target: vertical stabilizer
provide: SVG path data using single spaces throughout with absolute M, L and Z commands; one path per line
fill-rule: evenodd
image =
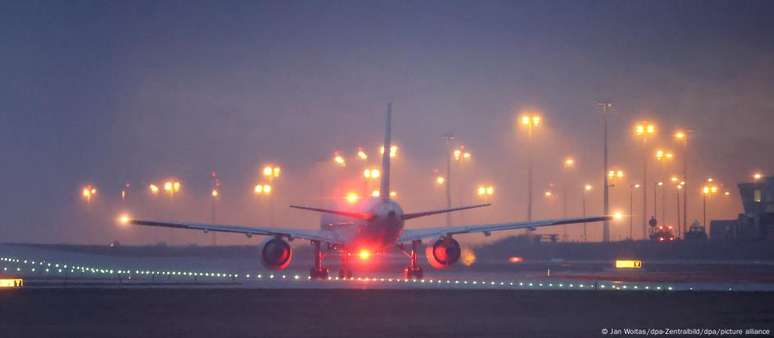
M 379 190 L 382 200 L 388 200 L 390 193 L 390 158 L 392 146 L 391 145 L 391 117 L 392 103 L 389 102 L 386 116 L 386 120 L 384 140 L 384 150 L 382 156 L 381 181 Z

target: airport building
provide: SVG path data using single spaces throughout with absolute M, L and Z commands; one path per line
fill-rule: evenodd
M 733 220 L 712 220 L 710 226 L 710 239 L 741 239 L 774 240 L 774 177 L 767 177 L 751 182 L 738 183 L 739 190 L 744 212 L 738 215 L 737 219 Z

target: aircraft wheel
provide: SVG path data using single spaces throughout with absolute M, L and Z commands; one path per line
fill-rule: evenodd
M 329 272 L 327 268 L 325 268 L 318 270 L 314 268 L 313 268 L 311 269 L 310 270 L 310 277 L 313 279 L 327 279 L 329 274 Z

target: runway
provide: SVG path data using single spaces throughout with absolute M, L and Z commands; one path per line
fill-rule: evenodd
M 557 290 L 550 292 L 537 291 L 416 289 L 403 290 L 301 289 L 228 289 L 212 288 L 156 289 L 152 288 L 104 289 L 24 289 L 0 291 L 0 326 L 4 337 L 481 337 L 603 337 L 602 330 L 625 329 L 681 328 L 694 329 L 772 330 L 774 315 L 770 305 L 774 299 L 773 293 L 707 293 L 583 292 Z
M 259 288 L 326 289 L 497 289 L 508 290 L 637 291 L 669 292 L 680 291 L 718 291 L 731 292 L 774 291 L 774 284 L 755 282 L 689 281 L 669 282 L 640 278 L 632 278 L 628 280 L 615 280 L 604 274 L 578 274 L 578 278 L 568 278 L 571 274 L 565 273 L 558 276 L 537 272 L 474 272 L 462 270 L 442 271 L 427 270 L 425 279 L 405 279 L 397 272 L 371 271 L 362 273 L 352 279 L 340 279 L 333 274 L 326 280 L 312 280 L 304 270 L 269 271 L 256 269 L 254 260 L 252 266 L 235 264 L 219 266 L 212 260 L 184 258 L 127 258 L 54 251 L 21 246 L 3 245 L 0 249 L 0 272 L 7 275 L 15 275 L 25 279 L 25 288 L 150 288 Z

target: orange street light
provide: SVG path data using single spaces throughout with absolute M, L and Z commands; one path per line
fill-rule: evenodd
M 575 162 L 574 158 L 570 157 L 568 157 L 563 161 L 563 165 L 565 169 L 569 169 L 574 168 L 575 164 Z
M 91 200 L 96 196 L 97 192 L 97 189 L 92 185 L 88 185 L 83 188 L 82 189 L 81 193 L 82 197 L 86 200 L 87 203 L 92 201 Z
M 619 170 L 612 170 L 608 171 L 608 178 L 612 180 L 613 179 L 620 179 L 624 178 L 625 174 L 623 170 L 617 169 Z
M 350 192 L 346 194 L 345 199 L 349 204 L 354 204 L 358 202 L 360 198 L 358 194 L 355 192 Z
M 264 176 L 270 179 L 279 177 L 281 173 L 281 169 L 279 166 L 270 164 L 271 165 L 267 165 L 264 167 L 262 172 Z
M 656 132 L 656 128 L 655 124 L 652 123 L 647 121 L 643 121 L 636 124 L 635 123 L 634 129 L 634 133 L 636 136 L 646 138 L 646 137 L 654 135 Z
M 268 184 L 264 184 L 258 183 L 254 188 L 254 193 L 258 195 L 267 195 L 271 194 L 272 190 L 272 186 Z
M 397 156 L 398 150 L 398 146 L 396 145 L 391 145 L 390 152 L 390 158 L 393 158 Z M 380 149 L 380 154 L 384 155 L 384 146 L 381 146 Z
M 477 195 L 481 197 L 488 197 L 493 195 L 494 193 L 494 187 L 490 185 L 479 185 L 477 189 Z
M 539 127 L 542 122 L 542 117 L 536 114 L 525 114 L 521 116 L 520 120 L 522 125 L 528 127 Z
M 131 219 L 130 215 L 126 213 L 121 213 L 116 219 L 119 225 L 125 226 L 129 224 L 131 220 Z
M 364 178 L 369 179 L 377 179 L 380 177 L 380 173 L 379 169 L 365 169 L 363 172 L 363 174 Z
M 357 157 L 362 160 L 366 160 L 368 159 L 368 155 L 367 154 L 362 148 L 358 148 L 357 153 Z

